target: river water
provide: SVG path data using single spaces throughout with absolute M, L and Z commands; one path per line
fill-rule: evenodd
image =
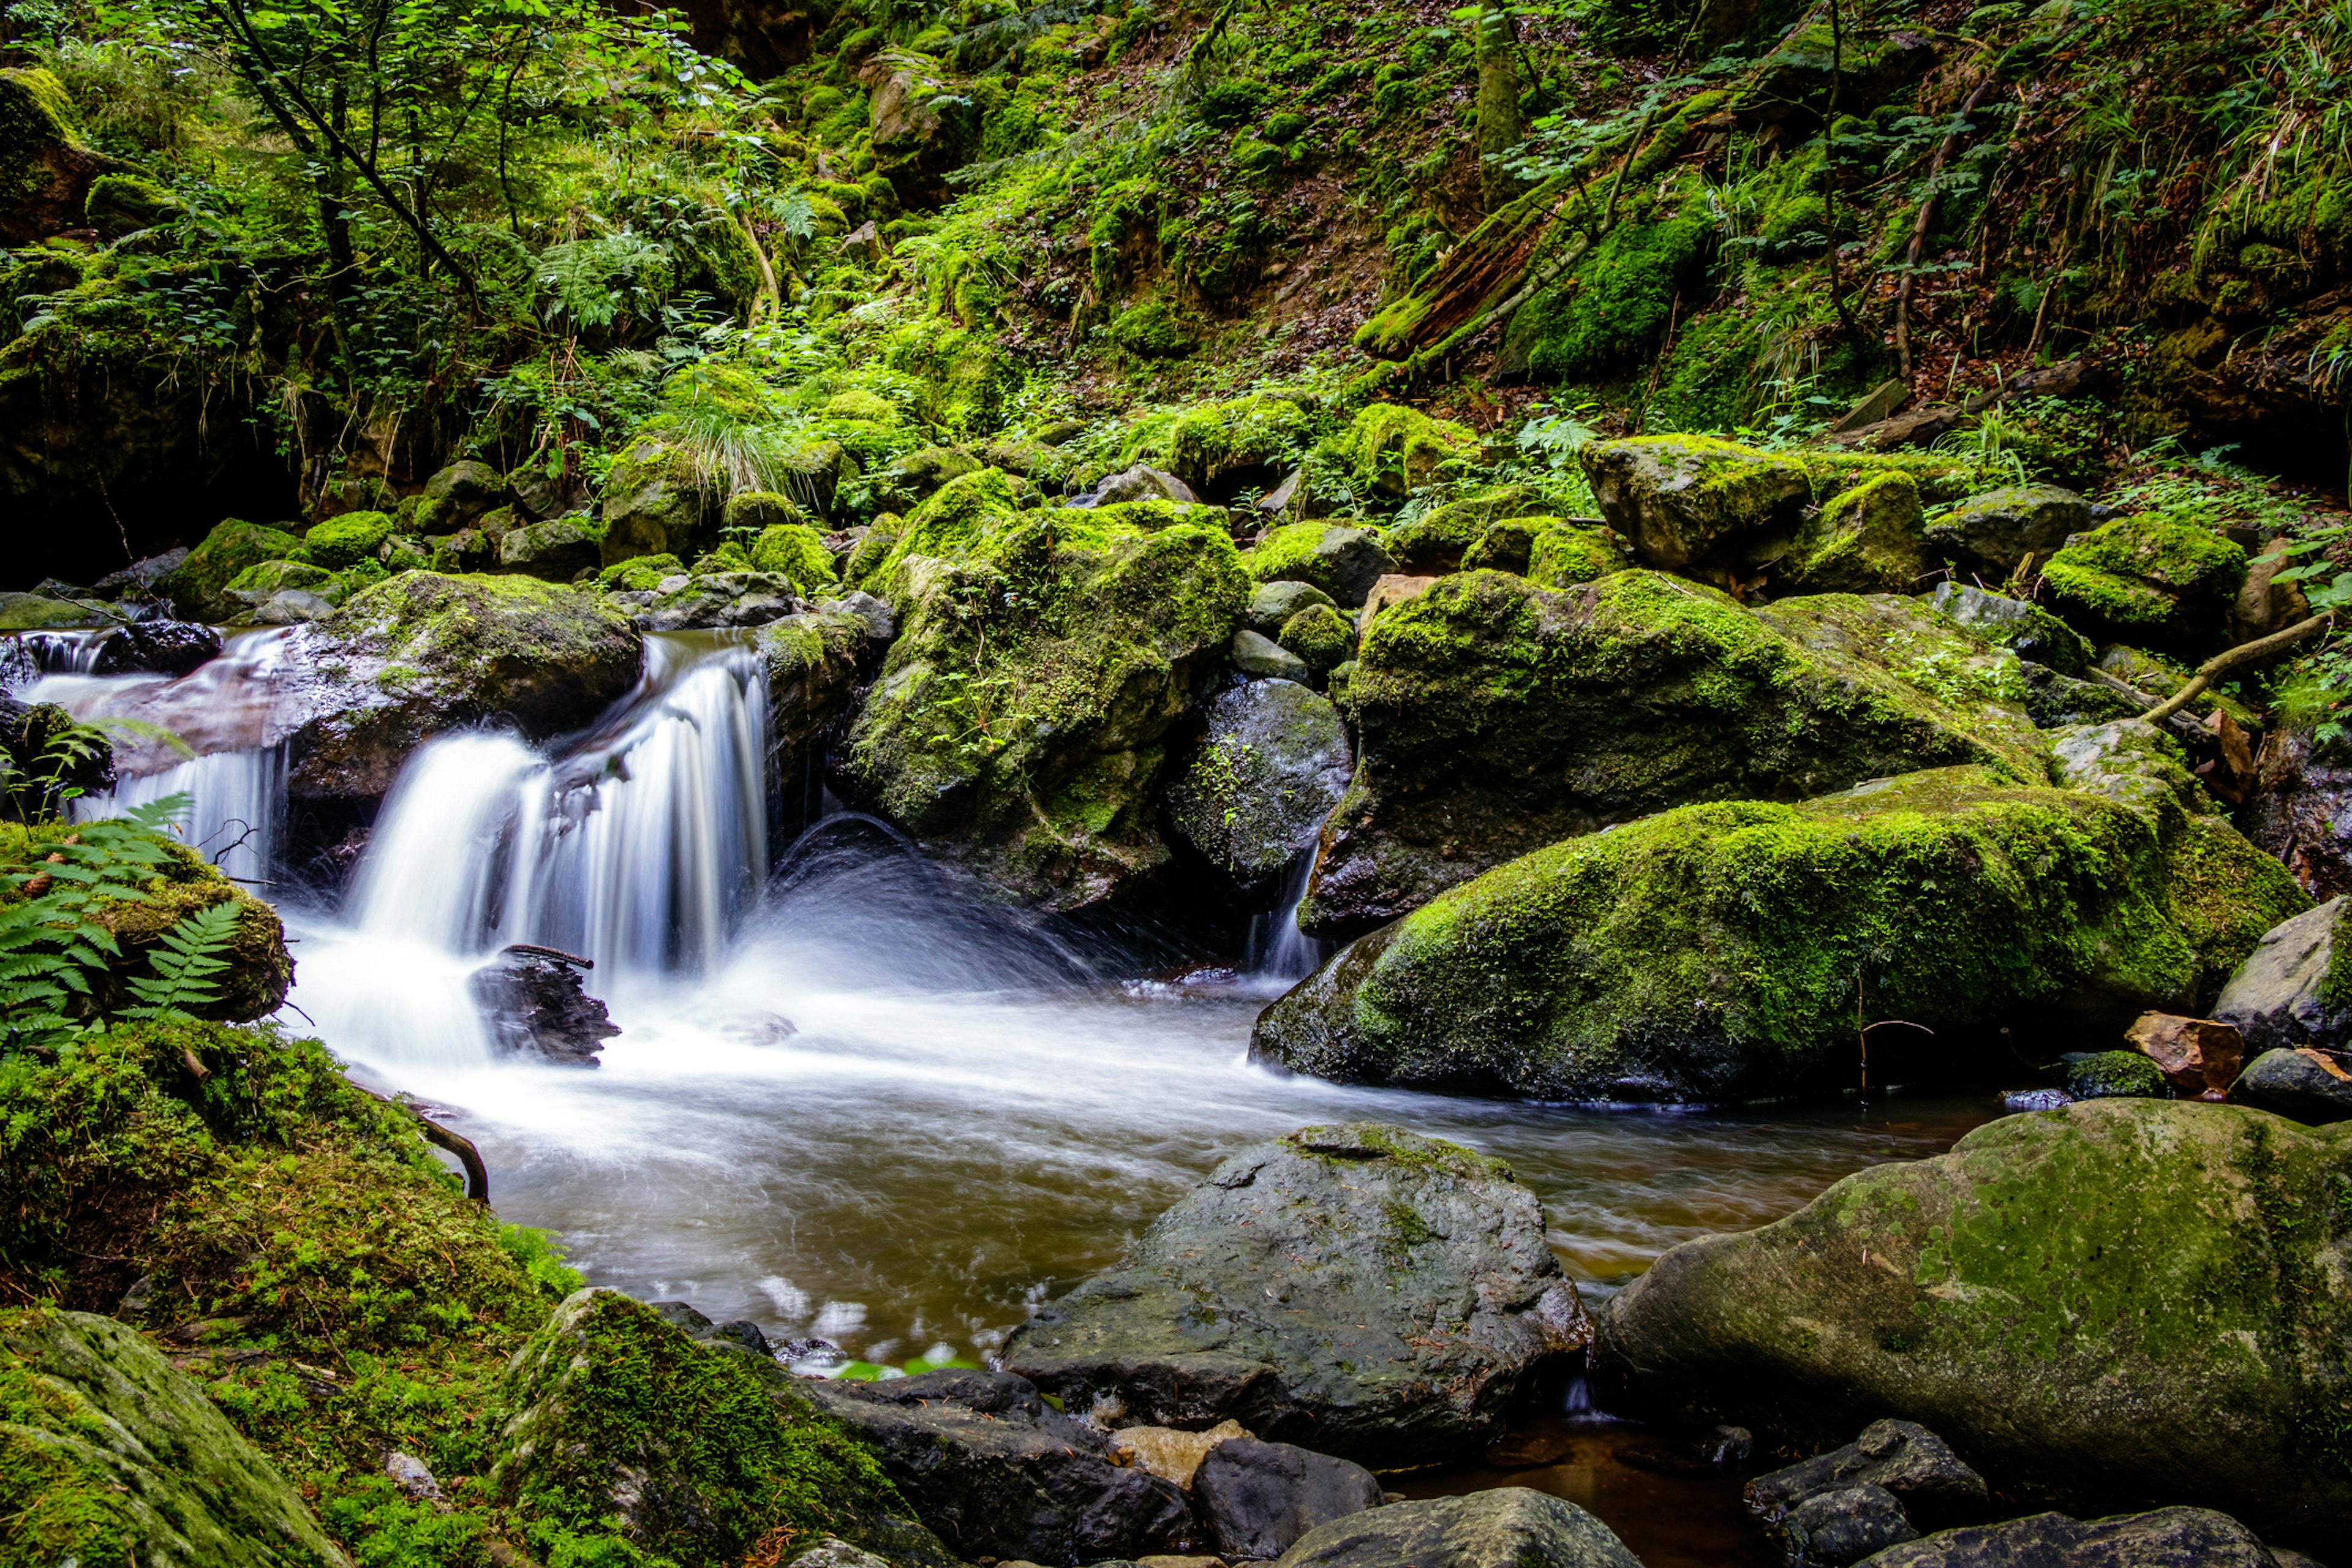
M 1030 1309 L 1114 1259 L 1128 1240 L 1234 1148 L 1315 1121 L 1379 1118 L 1505 1158 L 1545 1202 L 1553 1246 L 1590 1300 L 1608 1295 L 1676 1241 L 1777 1219 L 1856 1168 L 1937 1152 L 1993 1111 L 1990 1100 L 1942 1099 L 1725 1112 L 1532 1106 L 1340 1086 L 1266 1072 L 1245 1060 L 1253 1016 L 1318 955 L 1274 926 L 1251 943 L 1258 968 L 1155 978 L 1106 972 L 965 891 L 876 823 L 834 816 L 790 847 L 768 843 L 765 693 L 756 657 L 737 639 L 656 637 L 639 690 L 581 738 L 544 752 L 490 732 L 447 735 L 415 755 L 386 802 L 349 889 L 331 906 L 281 900 L 299 960 L 288 1022 L 317 1030 L 366 1078 L 415 1094 L 479 1145 L 503 1218 L 554 1230 L 589 1279 L 647 1299 L 688 1299 L 714 1319 L 751 1318 L 778 1339 L 819 1336 L 867 1361 L 990 1352 Z M 496 1058 L 467 980 L 503 943 L 553 944 L 594 959 L 590 983 L 622 1029 L 593 1071 Z M 285 789 L 279 752 L 259 749 L 204 756 L 125 784 L 126 798 L 190 789 L 200 839 L 253 827 L 235 864 L 263 885 Z M 1665 1563 L 1703 1517 L 1714 1541 L 1728 1493 L 1621 1475 L 1618 1503 L 1580 1495 Z M 101 679 L 61 670 L 22 692 L 95 713 L 125 702 L 169 720 L 174 697 L 152 678 Z M 1574 1495 L 1601 1486 L 1591 1465 L 1539 1483 Z M 215 706 L 223 675 L 197 672 L 187 700 Z

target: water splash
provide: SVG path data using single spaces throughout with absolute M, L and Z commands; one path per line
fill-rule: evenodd
M 1297 918 L 1315 865 L 1317 847 L 1311 845 L 1295 857 L 1286 876 L 1280 904 L 1275 911 L 1253 917 L 1247 949 L 1247 960 L 1252 977 L 1263 982 L 1294 982 L 1313 973 L 1337 951 L 1333 943 L 1308 936 L 1300 930 Z

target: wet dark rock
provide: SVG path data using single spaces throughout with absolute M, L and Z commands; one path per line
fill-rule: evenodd
M 1701 1455 L 1711 1466 L 1744 1464 L 1754 1449 L 1754 1436 L 1744 1426 L 1719 1424 L 1700 1443 Z
M 1499 1435 L 1510 1399 L 1548 1364 L 1583 1343 L 1590 1331 L 1574 1290 L 1548 1247 L 1540 1205 L 1501 1163 L 1395 1127 L 1370 1123 L 1311 1128 L 1236 1152 L 1139 1237 L 1120 1262 L 1045 1309 L 1007 1341 L 1003 1363 L 1075 1408 L 1106 1408 L 1129 1422 L 1198 1428 L 1231 1417 L 1259 1436 L 1375 1465 L 1412 1464 L 1475 1451 Z
M 41 819 L 56 816 L 71 792 L 92 796 L 111 792 L 117 779 L 112 747 L 100 742 L 84 754 L 53 749 L 61 736 L 79 728 L 71 713 L 55 703 L 28 703 L 0 694 L 0 755 L 5 755 L 9 793 L 0 799 L 0 816 Z
M 1294 681 L 1265 679 L 1222 692 L 1207 708 L 1205 734 L 1169 790 L 1169 810 L 1174 832 L 1241 884 L 1273 878 L 1315 843 L 1321 824 L 1346 788 L 1351 757 L 1344 725 L 1332 703 Z
M 1106 1434 L 1047 1405 L 1029 1381 L 1008 1373 L 943 1368 L 915 1376 L 874 1383 L 803 1382 L 803 1393 L 871 1445 L 889 1477 L 929 1527 L 967 1561 L 982 1555 L 1048 1564 L 1087 1563 L 1170 1550 L 1184 1543 L 1192 1523 L 1183 1490 L 1139 1469 L 1118 1466 Z
M 1597 1518 L 1566 1500 L 1522 1488 L 1502 1488 L 1455 1497 L 1402 1501 L 1348 1516 L 1310 1531 L 1277 1561 L 1277 1568 L 1640 1568 L 1639 1561 Z
M 2053 729 L 2135 718 L 2145 710 L 2145 705 L 2121 690 L 2103 683 L 2069 677 L 2042 665 L 2021 659 L 2018 668 L 2025 684 L 2025 711 L 2038 728 Z
M 2260 1053 L 2305 1045 L 2333 1049 L 2352 1046 L 2352 995 L 2338 995 L 2329 980 L 2339 925 L 2347 902 L 2339 895 L 2269 930 L 2227 984 L 2213 1005 L 2213 1016 L 2240 1029 L 2249 1052 Z
M 148 557 L 100 578 L 90 585 L 94 594 L 110 599 L 131 594 L 145 595 L 155 590 L 160 583 L 187 559 L 190 551 L 185 547 L 177 547 L 158 555 Z
M 691 576 L 673 589 L 667 584 L 630 616 L 640 631 L 655 632 L 761 626 L 803 610 L 790 580 L 778 574 L 751 572 L 730 572 Z
M 127 626 L 102 643 L 93 672 L 105 675 L 148 671 L 178 676 L 219 655 L 224 645 L 218 632 L 207 625 L 171 620 L 147 620 Z
M 1932 605 L 1990 641 L 2015 651 L 2021 659 L 2042 665 L 2063 676 L 2079 677 L 2091 663 L 2095 652 L 2090 643 L 2055 616 L 2029 602 L 2004 597 L 1969 584 L 1948 581 L 1937 586 L 1930 597 Z
M 1940 1437 L 1914 1422 L 1889 1419 L 1874 1422 L 1853 1443 L 1750 1480 L 1743 1493 L 1749 1510 L 1771 1523 L 1783 1520 L 1809 1500 L 1857 1488 L 1881 1489 L 1899 1503 L 1903 1512 L 1925 1528 L 1936 1529 L 1981 1521 L 1992 1509 L 1983 1478 L 1960 1459 Z
M 2252 1532 L 2225 1514 L 2195 1508 L 2173 1507 L 2143 1513 L 2085 1521 L 2050 1512 L 2000 1523 L 1950 1531 L 1892 1547 L 1866 1559 L 1867 1568 L 2273 1568 L 2279 1561 Z
M 1218 1550 L 1229 1559 L 1277 1557 L 1314 1528 L 1381 1504 L 1383 1492 L 1377 1479 L 1360 1465 L 1290 1445 L 1238 1436 L 1213 1447 L 1193 1476 L 1193 1502 Z
M 498 1048 L 508 1054 L 536 1056 L 558 1064 L 594 1067 L 603 1041 L 622 1032 L 609 1019 L 604 1003 L 583 993 L 582 973 L 586 962 L 553 955 L 551 951 L 515 944 L 471 977 L 471 990 L 490 1027 Z
M 2080 495 L 2054 485 L 2030 485 L 2002 489 L 1969 498 L 1928 521 L 1927 542 L 1989 578 L 2010 576 L 2029 556 L 2045 564 L 2067 542 L 2068 537 L 2091 526 L 2088 506 Z
M 1796 1505 L 1776 1525 L 1790 1568 L 1843 1568 L 1889 1546 L 1916 1539 L 1919 1532 L 1912 1526 L 1900 1501 L 1890 1492 L 1876 1485 L 1865 1484 L 1819 1493 Z
M 2332 1054 L 2309 1047 L 2273 1049 L 2256 1058 L 2231 1088 L 2230 1101 L 2267 1110 L 2309 1125 L 2328 1125 L 2352 1120 L 2352 1056 Z
M 2238 818 L 2248 837 L 2258 846 L 2280 859 L 2315 899 L 2329 900 L 2352 891 L 2352 764 L 2315 746 L 2307 731 L 2283 730 L 2267 738 L 2258 760 L 2254 787 Z
M 1875 1167 L 1844 1179 L 1795 1215 L 1746 1234 L 1707 1237 L 1670 1249 L 1600 1315 L 1592 1360 L 1595 1400 L 1615 1414 L 1654 1419 L 1769 1422 L 1777 1435 L 1818 1441 L 1894 1411 L 1940 1434 L 2006 1493 L 2060 1506 L 2144 1493 L 2154 1479 L 2182 1500 L 2227 1510 L 2257 1530 L 2295 1539 L 2326 1534 L 2352 1514 L 2352 1478 L 2304 1437 L 2308 1412 L 2352 1398 L 2339 1351 L 2352 1317 L 2342 1291 L 2292 1283 L 2341 1277 L 2347 1243 L 2339 1225 L 2258 1223 L 2281 1195 L 2337 1191 L 2352 1170 L 2347 1141 L 2236 1106 L 2120 1098 L 1990 1121 L 1937 1158 Z
M 2045 1088 L 2008 1091 L 2000 1097 L 2005 1110 L 2014 1113 L 2057 1110 L 2074 1102 L 2074 1098 L 2063 1089 Z

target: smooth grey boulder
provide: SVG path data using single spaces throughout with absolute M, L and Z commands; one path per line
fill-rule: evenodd
M 1276 1561 L 1276 1568 L 1642 1568 L 1637 1558 L 1594 1516 L 1568 1500 L 1525 1488 L 1501 1488 L 1457 1497 L 1409 1500 L 1349 1516 L 1309 1532 Z
M 1045 1564 L 1088 1563 L 1166 1552 L 1181 1546 L 1192 1521 L 1183 1490 L 1141 1469 L 1115 1464 L 1111 1441 L 1101 1430 L 1047 1405 L 1029 1381 L 1010 1373 L 945 1369 L 873 1384 L 804 1380 L 800 1392 L 866 1441 L 924 1524 L 967 1561 L 984 1555 Z
M 1119 1263 L 1047 1307 L 1007 1341 L 1002 1363 L 1073 1407 L 1105 1411 L 1104 1420 L 1197 1428 L 1231 1417 L 1259 1436 L 1381 1467 L 1421 1463 L 1475 1451 L 1499 1434 L 1509 1401 L 1533 1373 L 1586 1342 L 1590 1328 L 1575 1291 L 1546 1242 L 1542 1206 L 1501 1162 L 1390 1125 L 1314 1126 L 1235 1153 L 1146 1231 Z
M 1170 816 L 1174 831 L 1238 882 L 1250 882 L 1278 874 L 1315 842 L 1321 824 L 1346 788 L 1351 760 L 1347 736 L 1338 710 L 1329 701 L 1296 681 L 1264 679 L 1223 692 L 1208 706 L 1204 737 L 1169 791 Z
M 1588 443 L 1578 455 L 1603 519 L 1629 540 L 1644 564 L 1671 571 L 1718 574 L 1726 564 L 1742 565 L 1785 552 L 1798 527 L 1802 510 L 1811 500 L 1812 482 L 1803 464 L 1787 454 L 1769 453 L 1713 437 L 1673 435 Z
M 1126 501 L 1160 499 L 1186 505 L 1199 504 L 1200 497 L 1182 480 L 1171 473 L 1139 463 L 1103 479 L 1094 489 L 1092 504 L 1105 505 Z
M 594 570 L 600 563 L 602 531 L 586 516 L 574 514 L 510 528 L 498 535 L 498 560 L 500 570 L 530 575 L 552 582 L 570 582 L 583 573 Z
M 1898 1499 L 1877 1485 L 1864 1484 L 1818 1494 L 1804 1500 L 1781 1520 L 1777 1528 L 1792 1568 L 1845 1568 L 1881 1550 L 1919 1537 Z
M 2085 1521 L 2049 1512 L 2001 1523 L 1955 1530 L 1892 1547 L 1864 1560 L 1867 1568 L 2276 1568 L 2279 1561 L 2252 1532 L 2225 1514 L 2193 1508 L 2177 1507 Z
M 2229 980 L 2210 1014 L 2214 1018 L 2239 1027 L 2250 1055 L 2307 1045 L 2334 1049 L 2352 1044 L 2352 994 L 2339 996 L 2329 982 L 2338 923 L 2347 906 L 2341 894 L 2271 929 Z M 2338 983 L 2352 992 L 2352 974 Z
M 2074 492 L 2050 484 L 2005 488 L 1969 498 L 1927 520 L 1927 538 L 1931 549 L 1940 548 L 1990 575 L 2010 576 L 2028 556 L 2045 563 L 2064 544 L 2068 536 L 2090 528 L 2089 503 Z
M 1986 1483 L 1936 1435 L 1916 1423 L 1885 1418 L 1867 1426 L 1855 1442 L 1749 1480 L 1743 1494 L 1750 1510 L 1770 1522 L 1780 1521 L 1808 1500 L 1827 1493 L 1860 1487 L 1881 1488 L 1899 1501 L 1907 1516 L 1929 1530 L 1979 1521 L 1992 1510 Z
M 1288 619 L 1315 604 L 1337 607 L 1336 602 L 1328 593 L 1309 583 L 1289 580 L 1265 583 L 1253 592 L 1244 616 L 1244 624 L 1252 630 L 1270 638 L 1276 637 Z
M 1377 536 L 1366 529 L 1330 524 L 1321 526 L 1321 532 L 1302 558 L 1293 558 L 1289 568 L 1328 593 L 1340 608 L 1360 609 L 1381 577 L 1396 572 L 1396 563 Z M 1296 529 L 1312 529 L 1303 523 L 1283 531 L 1286 537 Z
M 790 580 L 779 574 L 752 572 L 730 572 L 690 576 L 680 585 L 664 592 L 631 617 L 640 631 L 669 631 L 761 626 L 799 612 L 802 607 Z
M 1277 679 L 1304 685 L 1312 679 L 1312 672 L 1304 659 L 1255 631 L 1244 629 L 1235 632 L 1231 648 L 1234 665 L 1246 675 L 1261 679 Z
M 1992 642 L 2011 649 L 2021 658 L 2070 677 L 2079 677 L 2091 663 L 2095 653 L 2092 644 L 2052 614 L 2028 602 L 2001 596 L 1969 584 L 1948 581 L 1939 584 L 1929 597 L 1934 607 Z
M 39 1466 L 51 1508 L 71 1510 L 74 1543 L 110 1548 L 107 1560 L 220 1568 L 348 1568 L 349 1560 L 324 1532 L 287 1477 L 228 1422 L 194 1381 L 175 1370 L 146 1337 L 110 1318 L 37 1309 L 0 1321 L 0 1362 L 11 1365 L 28 1396 L 0 1428 L 9 1452 Z M 10 1475 L 0 1477 L 0 1522 L 33 1502 L 15 1484 L 31 1478 Z M 0 1527 L 0 1543 L 23 1546 L 32 1554 L 10 1561 L 53 1561 L 36 1545 Z
M 1289 1445 L 1238 1436 L 1212 1447 L 1194 1474 L 1192 1486 L 1194 1505 L 1218 1549 L 1228 1560 L 1278 1557 L 1309 1531 L 1333 1521 L 1382 1505 L 1383 1492 L 1378 1479 L 1359 1464 Z
M 2322 1060 L 2322 1054 L 2310 1047 L 2273 1049 L 2256 1058 L 2231 1087 L 2230 1101 L 2250 1105 L 2310 1125 L 2328 1125 L 2352 1120 L 2352 1072 L 2347 1072 L 2346 1064 Z

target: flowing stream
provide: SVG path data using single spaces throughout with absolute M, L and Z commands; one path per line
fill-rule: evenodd
M 755 653 L 726 634 L 653 637 L 638 690 L 583 736 L 544 751 L 498 732 L 453 732 L 413 756 L 386 802 L 340 907 L 281 906 L 300 945 L 294 1005 L 363 1076 L 415 1093 L 479 1144 L 503 1218 L 554 1229 L 590 1279 L 649 1299 L 688 1299 L 715 1319 L 752 1318 L 778 1340 L 814 1335 L 874 1362 L 990 1350 L 1035 1305 L 1114 1259 L 1122 1245 L 1234 1147 L 1313 1121 L 1377 1117 L 1506 1158 L 1545 1201 L 1555 1247 L 1591 1300 L 1610 1293 L 1676 1241 L 1775 1219 L 1864 1164 L 1937 1152 L 1990 1112 L 1990 1101 L 1954 1100 L 1711 1113 L 1528 1106 L 1339 1086 L 1253 1068 L 1245 1048 L 1255 1011 L 1324 956 L 1295 930 L 1304 863 L 1253 935 L 1249 970 L 1160 980 L 1110 976 L 960 889 L 879 824 L 847 813 L 828 817 L 770 863 L 764 682 Z M 623 1028 L 593 1071 L 497 1058 L 467 985 L 470 973 L 511 941 L 555 945 L 593 959 L 590 984 Z M 1574 1461 L 1514 1477 L 1594 1505 L 1656 1563 L 1737 1556 L 1736 1494 Z M 284 806 L 282 753 L 254 748 L 208 754 L 125 783 L 125 800 L 190 789 L 198 802 L 190 837 L 213 846 L 248 827 L 230 863 L 264 880 Z M 127 705 L 157 679 L 49 673 L 26 692 L 92 711 Z M 239 646 L 248 681 L 269 647 Z

